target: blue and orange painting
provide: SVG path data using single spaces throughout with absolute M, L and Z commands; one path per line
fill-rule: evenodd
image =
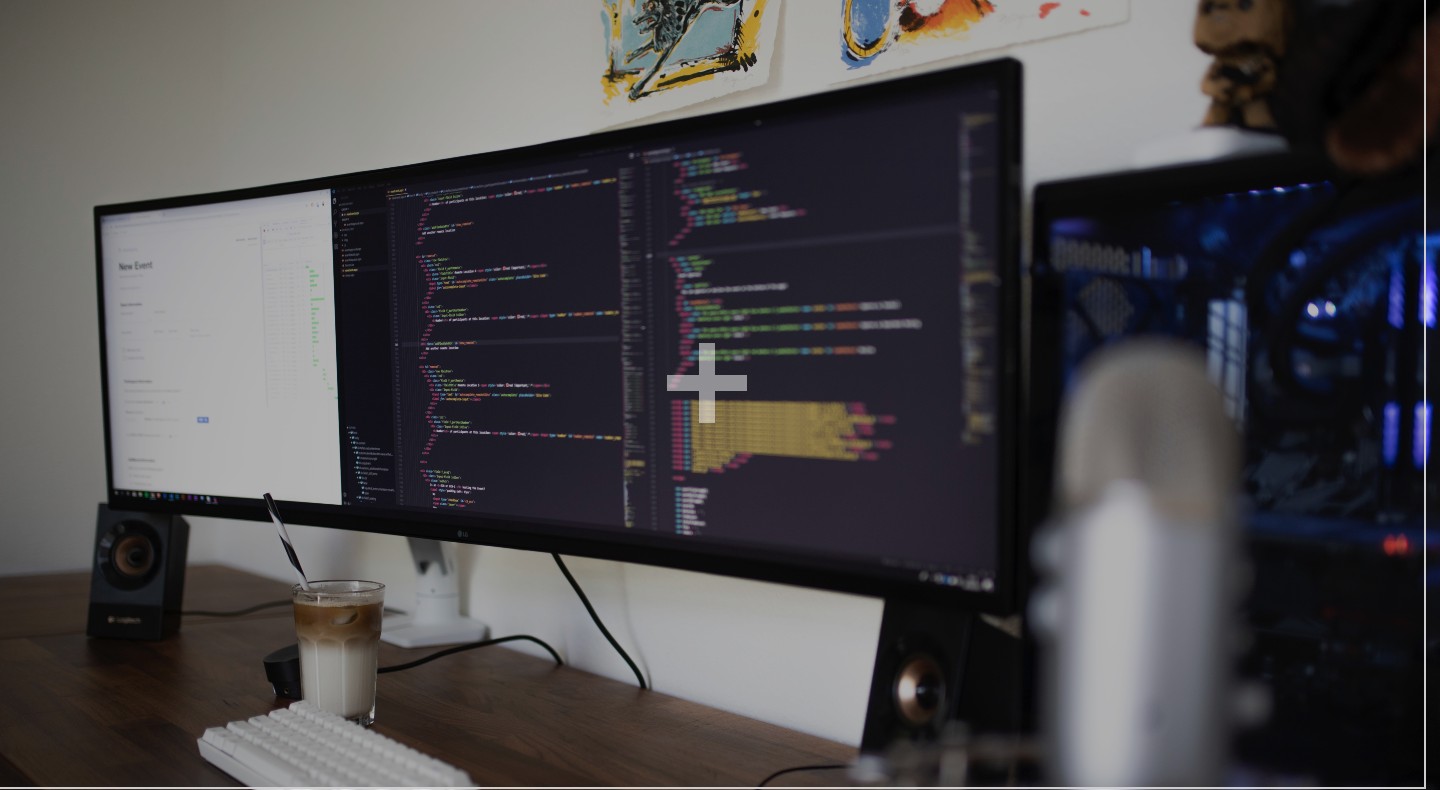
M 621 96 L 630 103 L 662 91 L 705 83 L 724 73 L 748 71 L 758 63 L 761 26 L 766 23 L 765 6 L 771 0 L 602 0 L 607 27 L 608 61 L 602 77 L 606 104 Z
M 849 68 L 859 68 L 869 65 L 875 58 L 895 44 L 911 42 L 929 38 L 944 38 L 966 31 L 997 10 L 991 0 L 844 0 L 841 30 L 841 58 Z

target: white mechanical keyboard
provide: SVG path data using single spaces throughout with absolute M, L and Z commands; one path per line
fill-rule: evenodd
M 381 786 L 474 787 L 467 773 L 335 714 L 320 711 L 315 705 L 301 700 L 284 709 L 208 729 L 197 742 L 203 757 L 226 773 L 252 787 L 295 786 Z

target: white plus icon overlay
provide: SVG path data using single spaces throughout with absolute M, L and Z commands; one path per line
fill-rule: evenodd
M 698 375 L 667 375 L 667 390 L 672 391 L 694 391 L 699 393 L 699 422 L 703 424 L 711 424 L 715 422 L 715 394 L 720 391 L 736 391 L 743 392 L 747 390 L 747 375 L 718 375 L 714 372 L 715 360 L 715 343 L 699 343 Z

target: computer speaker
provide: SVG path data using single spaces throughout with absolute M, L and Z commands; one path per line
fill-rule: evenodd
M 112 510 L 103 503 L 98 506 L 95 548 L 92 559 L 92 580 L 86 633 L 94 637 L 160 640 L 178 630 L 180 605 L 182 600 L 189 529 L 188 523 L 178 516 Z
M 886 601 L 882 619 L 861 746 L 867 752 L 881 751 L 897 740 L 926 740 L 938 734 L 945 723 L 955 717 L 959 685 L 972 618 L 967 614 L 924 603 L 891 599 Z
M 1022 691 L 1027 656 L 1020 639 L 1001 631 L 981 617 L 962 608 L 893 598 L 885 602 L 861 743 L 862 752 L 882 752 L 899 740 L 924 741 L 938 737 L 950 721 L 963 721 L 971 733 L 1017 733 L 1025 726 Z

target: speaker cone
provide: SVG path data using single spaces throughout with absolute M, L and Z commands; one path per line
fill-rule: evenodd
M 154 547 L 147 539 L 139 535 L 127 535 L 116 543 L 112 551 L 112 558 L 118 571 L 128 576 L 142 577 L 150 571 L 154 564 L 155 554 Z
M 97 547 L 97 563 L 107 580 L 113 585 L 122 589 L 132 590 L 143 586 L 153 578 L 160 564 L 160 538 L 151 525 L 136 521 L 125 521 L 114 525 L 102 538 Z
M 904 659 L 897 673 L 894 687 L 895 707 L 902 721 L 909 727 L 920 728 L 929 726 L 944 707 L 945 691 L 944 673 L 938 662 L 928 654 L 919 654 Z

